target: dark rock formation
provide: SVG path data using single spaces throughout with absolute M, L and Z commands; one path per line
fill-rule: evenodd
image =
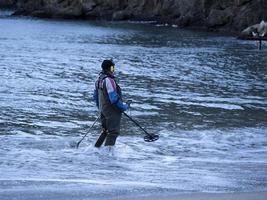
M 15 6 L 16 0 L 0 0 L 0 8 L 12 7 Z
M 192 26 L 205 27 L 211 30 L 224 30 L 239 31 L 253 24 L 259 23 L 262 20 L 267 21 L 267 0 L 130 0 L 132 1 L 124 0 L 18 0 L 17 7 L 18 7 L 17 14 L 29 15 L 41 17 L 79 18 L 90 19 L 123 20 L 131 19 L 132 20 L 151 20 L 161 22 L 173 23 L 179 26 Z
M 17 5 L 17 10 L 15 14 L 20 15 L 30 15 L 38 17 L 55 18 L 80 18 L 83 12 L 83 8 L 80 0 L 18 0 Z
M 261 23 L 250 26 L 245 29 L 240 33 L 239 38 L 242 39 L 252 39 L 254 38 L 267 40 L 267 22 L 261 21 Z

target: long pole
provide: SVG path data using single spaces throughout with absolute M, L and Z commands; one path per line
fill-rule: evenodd
M 83 140 L 88 134 L 89 132 L 95 124 L 99 118 L 100 116 L 99 114 L 98 116 L 95 120 L 91 127 L 90 127 L 88 131 L 77 144 L 76 147 L 77 148 L 78 148 L 80 144 Z
M 142 126 L 140 126 L 138 122 L 134 120 L 134 119 L 124 112 L 124 115 L 127 117 L 135 124 L 142 130 L 151 138 L 153 138 L 153 136 L 146 131 Z

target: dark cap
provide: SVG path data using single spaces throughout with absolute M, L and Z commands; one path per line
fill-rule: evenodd
M 113 60 L 104 60 L 102 63 L 101 67 L 103 71 L 109 71 L 111 66 L 115 66 L 115 62 L 114 64 Z

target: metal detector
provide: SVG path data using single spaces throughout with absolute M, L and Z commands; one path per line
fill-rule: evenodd
M 139 125 L 139 123 L 127 114 L 124 112 L 122 113 L 128 118 L 136 125 L 142 130 L 145 132 L 146 136 L 144 136 L 144 141 L 147 142 L 153 142 L 159 139 L 159 135 L 153 134 L 149 134 L 144 128 Z

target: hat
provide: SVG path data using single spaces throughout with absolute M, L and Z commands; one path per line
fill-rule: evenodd
M 104 60 L 102 63 L 101 67 L 103 71 L 109 71 L 111 66 L 115 66 L 115 63 L 111 60 L 113 59 L 109 60 Z

